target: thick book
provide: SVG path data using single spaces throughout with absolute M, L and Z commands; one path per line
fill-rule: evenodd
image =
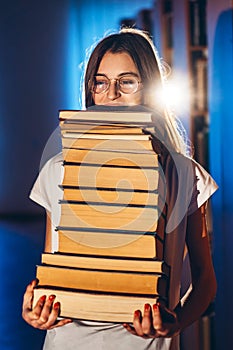
M 62 137 L 62 146 L 65 148 L 87 149 L 92 150 L 110 150 L 108 151 L 114 150 L 130 152 L 144 153 L 148 153 L 148 150 L 153 151 L 152 139 L 148 136 L 147 139 L 132 140 L 128 139 L 114 139 L 92 138 L 88 138 L 66 137 L 68 138 Z
M 62 150 L 63 154 L 63 158 L 65 162 L 75 163 L 92 164 L 107 165 L 127 167 L 145 167 L 158 168 L 158 157 L 153 151 L 149 152 L 149 151 L 143 155 L 139 153 L 127 152 L 126 151 L 122 152 L 115 150 L 106 151 L 102 150 L 91 150 L 68 148 L 63 148 Z
M 87 202 L 91 202 L 114 203 L 120 203 L 130 205 L 144 205 L 144 206 L 148 205 L 152 206 L 153 205 L 157 205 L 158 201 L 158 195 L 157 191 L 138 191 L 128 190 L 128 191 L 117 189 L 110 189 L 83 187 L 62 186 L 63 190 L 63 196 L 64 200 L 68 201 Z
M 85 254 L 111 257 L 154 258 L 163 259 L 164 240 L 161 239 L 158 233 L 150 233 L 143 234 L 123 231 L 111 230 L 108 231 L 104 230 L 83 230 L 76 228 L 66 228 L 58 227 L 58 240 L 59 242 L 58 251 L 62 253 Z M 159 227 L 160 225 L 160 219 L 159 221 Z
M 43 253 L 41 259 L 42 265 L 53 265 L 67 267 L 72 267 L 90 269 L 94 268 L 101 270 L 109 270 L 128 271 L 147 272 L 169 275 L 170 272 L 169 267 L 164 261 L 155 259 L 148 259 L 144 258 L 140 259 L 136 258 L 129 258 L 101 256 L 71 254 L 53 253 Z
M 147 141 L 151 141 L 151 137 L 152 136 L 141 133 L 141 134 L 116 134 L 102 134 L 83 133 L 71 131 L 64 130 L 66 131 L 61 131 L 62 138 L 72 138 L 91 140 L 95 139 L 98 140 L 124 140 Z
M 157 223 L 159 216 L 159 209 L 157 205 L 149 206 L 144 206 L 132 205 L 132 206 L 121 204 L 114 204 L 110 203 L 109 205 L 96 202 L 89 202 L 86 204 L 75 202 L 71 202 L 61 201 L 61 213 L 60 226 L 67 227 L 95 228 L 98 229 L 111 229 L 131 231 L 131 232 L 138 231 L 143 233 L 148 232 L 155 232 L 157 228 Z
M 90 111 L 92 110 L 61 110 L 59 113 L 59 120 L 61 121 L 66 120 L 82 122 L 93 122 L 91 121 L 97 122 L 112 123 L 143 124 L 152 123 L 152 114 L 148 111 L 126 111 L 120 110 L 122 111 L 107 110 L 103 111 L 97 110 Z
M 147 168 L 131 167 L 111 166 L 87 165 L 71 163 L 64 163 L 64 175 L 62 185 L 65 186 L 80 186 L 98 188 L 110 188 L 114 189 L 117 188 L 121 189 L 142 190 L 152 191 L 157 190 L 158 186 L 159 174 L 159 168 Z
M 59 125 L 62 133 L 65 131 L 70 132 L 76 132 L 88 134 L 113 134 L 111 135 L 120 134 L 125 134 L 129 135 L 130 134 L 135 135 L 144 134 L 148 132 L 152 132 L 154 130 L 149 128 L 145 129 L 137 126 L 133 126 L 125 124 L 104 124 L 106 125 L 95 123 L 81 123 L 75 122 L 68 120 L 64 120 L 66 121 L 60 121 Z
M 56 295 L 55 303 L 58 300 L 61 304 L 61 309 L 60 316 L 76 319 L 107 322 L 122 323 L 126 322 L 130 324 L 133 320 L 134 311 L 139 310 L 143 310 L 145 303 L 150 303 L 152 306 L 158 299 L 158 297 L 154 296 L 149 297 L 116 295 L 91 293 L 54 288 L 46 287 L 41 287 L 34 289 L 34 305 L 39 298 L 44 295 L 48 296 L 52 294 Z
M 168 284 L 168 277 L 160 273 L 150 272 L 126 271 L 96 269 L 96 268 L 89 269 L 85 268 L 64 267 L 48 265 L 39 265 L 37 268 L 36 274 L 40 285 L 83 290 L 97 292 L 113 293 L 143 295 L 159 295 L 165 298 L 167 296 Z

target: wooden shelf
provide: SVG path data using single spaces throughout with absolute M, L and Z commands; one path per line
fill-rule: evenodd
M 207 46 L 198 45 L 192 46 L 193 45 L 189 46 L 189 50 L 192 51 L 206 51 L 207 50 Z

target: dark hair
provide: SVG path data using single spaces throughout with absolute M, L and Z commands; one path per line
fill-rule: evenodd
M 160 119 L 163 132 L 166 134 L 166 144 L 171 145 L 171 149 L 176 150 L 176 151 L 185 155 L 191 155 L 192 151 L 185 131 L 182 125 L 176 117 L 170 110 L 164 99 L 163 93 L 164 91 L 164 82 L 165 78 L 164 73 L 164 67 L 161 63 L 155 47 L 152 41 L 147 34 L 140 30 L 131 28 L 124 28 L 118 33 L 109 35 L 100 41 L 92 52 L 86 68 L 85 79 L 85 102 L 86 108 L 93 106 L 95 104 L 91 92 L 90 85 L 93 80 L 94 76 L 97 72 L 101 61 L 103 57 L 107 52 L 114 53 L 119 53 L 124 52 L 130 55 L 139 73 L 143 85 L 142 94 L 142 104 L 147 107 L 154 109 L 161 114 L 162 118 L 156 119 L 157 127 L 158 130 L 158 122 Z
M 118 33 L 109 35 L 99 42 L 93 51 L 88 62 L 85 75 L 85 101 L 86 109 L 94 104 L 92 94 L 89 87 L 89 82 L 92 81 L 94 76 L 97 72 L 101 61 L 104 55 L 108 52 L 114 53 L 125 52 L 130 55 L 140 75 L 143 86 L 143 100 L 141 104 L 150 105 L 149 101 L 154 93 L 157 91 L 161 91 L 162 80 L 160 67 L 158 58 L 150 38 L 143 32 L 136 29 L 123 29 Z

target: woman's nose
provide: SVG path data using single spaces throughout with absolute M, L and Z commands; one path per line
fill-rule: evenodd
M 113 100 L 117 98 L 121 95 L 119 90 L 118 87 L 117 81 L 113 80 L 110 83 L 109 89 L 107 95 L 110 100 Z

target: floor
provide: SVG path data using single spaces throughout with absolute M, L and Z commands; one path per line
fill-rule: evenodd
M 0 288 L 0 350 L 38 350 L 42 349 L 43 340 L 44 336 L 44 332 L 35 329 L 26 324 L 21 317 L 21 311 L 22 299 L 26 285 L 35 277 L 35 267 L 40 261 L 40 255 L 43 249 L 43 243 L 44 221 L 42 217 L 30 217 L 28 218 L 0 219 L 0 237 L 1 241 L 0 248 L 0 277 L 1 281 Z

